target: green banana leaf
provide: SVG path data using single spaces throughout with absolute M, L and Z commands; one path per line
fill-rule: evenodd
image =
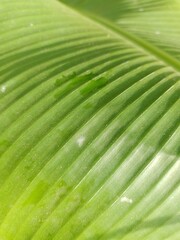
M 0 240 L 148 240 L 180 240 L 180 233 L 180 99 L 180 0 L 174 0 L 20 0 L 0 0 Z

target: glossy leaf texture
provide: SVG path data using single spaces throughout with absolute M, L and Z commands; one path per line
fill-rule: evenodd
M 152 0 L 73 0 L 0 0 L 0 240 L 111 240 L 180 240 L 180 158 L 179 153 L 180 131 L 180 97 L 180 1 Z

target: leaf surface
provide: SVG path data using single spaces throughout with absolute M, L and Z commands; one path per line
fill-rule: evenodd
M 81 1 L 29 0 L 1 0 L 0 5 L 0 173 L 0 240 L 7 240 L 86 240 L 106 239 L 141 240 L 175 240 L 180 238 L 180 162 L 179 153 L 180 131 L 179 123 L 180 117 L 180 82 L 180 47 L 179 43 L 180 1 L 136 1 L 124 0 L 120 1 L 94 0 Z

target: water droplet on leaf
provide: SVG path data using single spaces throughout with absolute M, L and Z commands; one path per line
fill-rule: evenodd
M 78 136 L 77 143 L 79 147 L 82 147 L 85 141 L 85 137 L 84 136 L 80 136 L 79 138 Z
M 4 85 L 2 85 L 0 89 L 1 92 L 4 93 L 6 92 L 6 86 Z
M 133 200 L 125 196 L 123 197 L 121 197 L 121 202 L 124 203 L 132 204 L 133 202 Z

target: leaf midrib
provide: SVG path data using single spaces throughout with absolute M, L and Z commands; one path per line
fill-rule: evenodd
M 127 42 L 134 46 L 134 47 L 139 49 L 149 55 L 150 55 L 156 59 L 169 67 L 171 67 L 173 71 L 180 75 L 180 61 L 172 56 L 166 52 L 153 45 L 153 44 L 145 40 L 140 38 L 133 34 L 128 32 L 120 27 L 120 26 L 115 24 L 109 20 L 106 19 L 93 14 L 87 11 L 81 11 L 78 9 L 74 7 L 68 5 L 60 1 L 61 4 L 75 12 L 80 15 L 88 21 L 89 21 L 100 28 L 109 33 L 112 35 L 114 35 L 119 38 L 124 39 L 126 43 Z

